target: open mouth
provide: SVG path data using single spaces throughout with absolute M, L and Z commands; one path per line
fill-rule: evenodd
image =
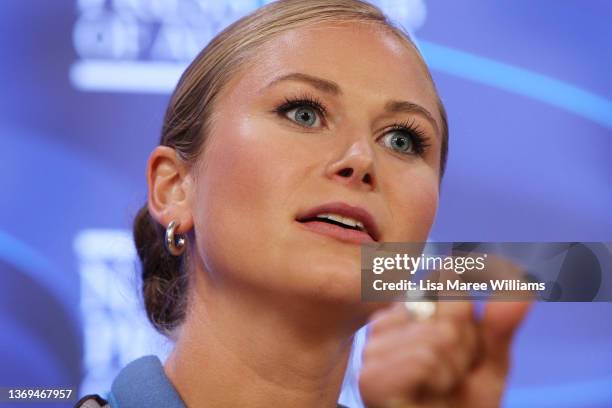
M 303 223 L 319 221 L 319 222 L 323 222 L 338 226 L 343 228 L 350 229 L 358 231 L 367 232 L 361 222 L 345 217 L 337 215 L 331 214 L 324 214 L 312 217 L 305 219 L 299 221 Z
M 360 243 L 369 243 L 378 241 L 378 230 L 373 218 L 366 210 L 343 203 L 332 203 L 312 209 L 295 219 L 309 230 L 345 241 Z

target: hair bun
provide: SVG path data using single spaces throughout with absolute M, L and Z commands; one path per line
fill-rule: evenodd
M 163 246 L 164 229 L 149 214 L 147 205 L 144 205 L 136 215 L 133 227 L 133 236 L 137 252 L 141 262 L 142 292 L 146 311 L 149 319 L 155 328 L 161 333 L 169 336 L 174 329 L 183 321 L 185 314 L 187 287 L 187 275 L 183 266 L 186 253 L 178 257 L 168 254 Z

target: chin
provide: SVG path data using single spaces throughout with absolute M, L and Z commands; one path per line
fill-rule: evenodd
M 361 284 L 360 265 L 359 258 L 351 257 L 344 255 L 335 256 L 329 255 L 317 256 L 303 257 L 304 260 L 300 268 L 294 272 L 300 276 L 299 281 L 307 296 L 311 297 L 320 301 L 355 304 L 361 302 Z

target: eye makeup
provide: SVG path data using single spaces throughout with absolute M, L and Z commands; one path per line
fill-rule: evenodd
M 424 130 L 418 124 L 414 117 L 413 119 L 394 123 L 384 129 L 383 135 L 378 138 L 377 142 L 393 132 L 398 133 L 406 137 L 410 140 L 410 151 L 404 151 L 396 150 L 385 144 L 384 145 L 400 155 L 417 156 L 423 156 L 430 145 L 427 141 L 429 138 Z M 313 127 L 304 125 L 289 117 L 288 112 L 297 109 L 310 108 L 318 115 L 323 125 L 326 123 L 326 118 L 328 111 L 323 102 L 314 95 L 307 93 L 301 93 L 294 96 L 285 97 L 283 102 L 272 111 L 283 119 L 290 121 L 298 126 L 306 128 L 315 128 Z
M 293 97 L 286 97 L 283 104 L 282 104 L 275 109 L 275 112 L 280 116 L 285 117 L 287 112 L 293 109 L 302 107 L 306 106 L 310 107 L 316 111 L 321 117 L 323 120 L 327 114 L 327 110 L 325 106 L 321 100 L 312 95 L 307 93 L 303 93 Z
M 402 154 L 409 154 L 423 156 L 430 145 L 427 141 L 428 139 L 424 130 L 420 128 L 414 119 L 395 123 L 386 129 L 382 137 L 384 137 L 393 131 L 398 132 L 410 138 L 412 145 L 412 152 L 398 152 Z

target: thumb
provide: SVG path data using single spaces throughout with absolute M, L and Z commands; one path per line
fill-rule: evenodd
M 523 320 L 532 302 L 512 302 L 490 301 L 485 306 L 484 314 L 480 322 L 480 339 L 482 350 L 477 365 L 459 389 L 457 395 L 458 407 L 499 407 L 509 372 L 510 368 L 510 355 L 512 340 L 517 328 Z
M 488 360 L 497 364 L 505 371 L 508 367 L 509 353 L 512 340 L 517 329 L 525 317 L 533 302 L 525 301 L 515 302 L 489 301 L 485 307 L 484 314 L 481 323 L 482 337 Z

